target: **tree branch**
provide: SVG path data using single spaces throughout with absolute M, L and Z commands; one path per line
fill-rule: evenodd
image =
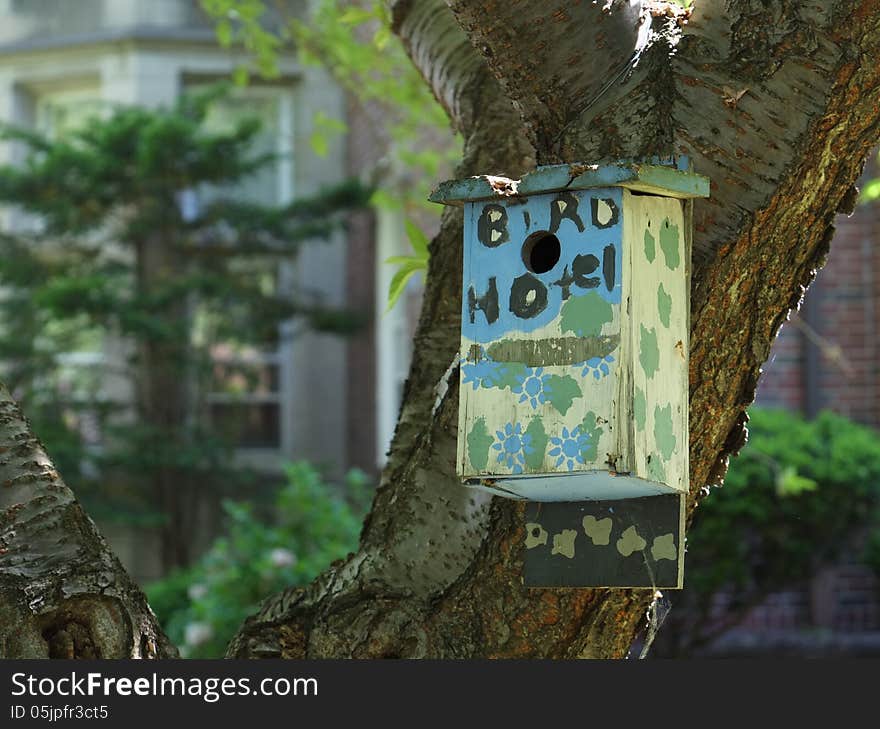
M 140 589 L 133 583 L 57 472 L 6 388 L 0 384 L 0 656 L 7 658 L 174 658 L 178 653 L 162 632 Z
M 612 0 L 608 2 L 536 3 L 525 0 L 511 0 L 505 3 L 478 3 L 471 0 L 447 0 L 448 5 L 473 46 L 479 51 L 526 123 L 531 141 L 539 152 L 556 150 L 556 141 L 564 129 L 601 95 L 612 87 L 620 86 L 648 44 L 649 13 L 644 13 L 640 0 Z

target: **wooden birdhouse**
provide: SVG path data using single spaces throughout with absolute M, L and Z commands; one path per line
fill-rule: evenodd
M 518 181 L 486 176 L 444 183 L 430 196 L 434 202 L 464 205 L 464 241 L 457 470 L 465 485 L 529 502 L 526 535 L 526 583 L 562 585 L 679 586 L 681 581 L 684 497 L 688 488 L 688 359 L 691 198 L 709 196 L 708 180 L 678 164 L 559 165 L 539 168 Z M 597 569 L 596 559 L 603 550 L 612 556 L 605 568 Z M 644 577 L 646 554 L 654 564 L 649 581 Z M 553 570 L 529 569 L 547 563 Z

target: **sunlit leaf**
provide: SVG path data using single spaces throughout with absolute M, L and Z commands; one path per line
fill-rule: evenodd
M 408 219 L 404 222 L 410 244 L 416 253 L 423 256 L 427 259 L 429 242 L 423 231 L 412 221 Z
M 394 256 L 385 261 L 385 263 L 399 264 L 400 266 L 391 279 L 391 283 L 388 289 L 388 305 L 385 310 L 386 314 L 393 309 L 398 300 L 406 289 L 406 286 L 414 274 L 425 270 L 428 266 L 427 258 L 422 258 L 415 256 Z
M 348 7 L 343 11 L 339 17 L 339 22 L 349 25 L 358 25 L 371 20 L 375 18 L 374 13 L 368 9 L 356 7 Z
M 880 178 L 875 178 L 866 183 L 861 190 L 859 201 L 863 203 L 869 202 L 875 200 L 880 199 Z
M 316 130 L 310 137 L 309 143 L 314 153 L 318 156 L 322 158 L 327 156 L 329 149 L 329 143 L 325 134 L 321 130 Z
M 233 37 L 233 32 L 231 23 L 227 20 L 220 20 L 217 25 L 215 31 L 218 42 L 222 47 L 227 48 L 231 46 Z
M 776 483 L 777 491 L 780 496 L 796 496 L 802 493 L 817 490 L 818 484 L 815 480 L 799 475 L 795 467 L 790 465 L 785 467 L 779 472 Z

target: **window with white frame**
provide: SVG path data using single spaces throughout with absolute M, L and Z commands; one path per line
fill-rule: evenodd
M 85 125 L 89 119 L 102 114 L 109 108 L 107 102 L 101 99 L 100 89 L 94 85 L 38 94 L 35 101 L 35 125 L 39 131 L 53 138 L 57 138 Z
M 221 432 L 232 433 L 240 449 L 282 451 L 290 444 L 289 419 L 283 416 L 288 395 L 289 345 L 277 336 L 260 346 L 229 341 L 217 342 L 211 345 L 212 374 L 210 391 L 206 396 L 211 421 Z M 257 117 L 262 124 L 251 153 L 275 155 L 275 160 L 241 182 L 233 189 L 216 190 L 208 187 L 187 193 L 185 204 L 194 215 L 201 206 L 220 196 L 269 205 L 283 205 L 293 198 L 293 95 L 288 89 L 257 86 L 235 90 L 227 97 L 219 99 L 211 105 L 205 123 L 207 129 L 214 132 L 228 131 L 245 118 Z M 269 259 L 243 262 L 265 293 L 282 294 L 288 291 L 292 272 L 290 263 Z M 195 337 L 206 337 L 211 327 L 204 312 L 197 312 Z M 188 91 L 197 91 L 198 87 L 189 86 Z

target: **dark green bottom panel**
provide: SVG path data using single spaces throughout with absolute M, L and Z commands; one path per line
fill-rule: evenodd
M 683 580 L 684 495 L 669 494 L 619 500 L 566 502 L 528 502 L 526 510 L 524 565 L 524 584 L 529 587 L 610 587 L 681 588 Z

